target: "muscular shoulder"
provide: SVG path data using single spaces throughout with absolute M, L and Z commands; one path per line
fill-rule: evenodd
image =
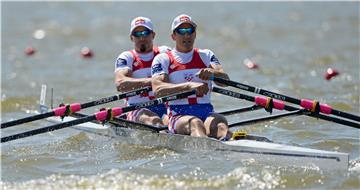
M 202 60 L 207 64 L 220 64 L 219 60 L 218 59 L 214 53 L 214 52 L 208 49 L 199 49 L 199 54 Z
M 123 52 L 116 58 L 115 65 L 115 71 L 119 69 L 130 69 L 131 71 L 132 67 L 131 69 L 131 64 L 133 61 L 133 56 L 131 52 L 129 51 L 125 51 Z
M 152 63 L 151 71 L 152 75 L 156 75 L 164 73 L 168 73 L 169 59 L 168 55 L 165 53 L 161 53 L 156 56 L 155 57 Z

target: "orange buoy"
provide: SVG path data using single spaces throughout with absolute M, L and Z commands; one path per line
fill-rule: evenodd
M 336 70 L 332 68 L 328 68 L 325 74 L 324 78 L 327 80 L 329 80 L 338 75 L 339 75 L 339 72 Z
M 91 49 L 87 47 L 83 47 L 81 50 L 81 55 L 85 58 L 89 58 L 93 57 L 93 53 Z
M 34 48 L 30 46 L 25 49 L 25 53 L 27 56 L 31 56 L 32 55 L 36 52 L 35 49 L 36 48 Z
M 245 59 L 243 63 L 244 63 L 245 66 L 249 69 L 258 69 L 259 68 L 258 64 L 255 63 L 249 59 Z

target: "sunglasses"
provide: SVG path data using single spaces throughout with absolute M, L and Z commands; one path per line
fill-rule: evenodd
M 151 31 L 149 30 L 145 30 L 143 31 L 137 31 L 132 33 L 133 36 L 138 38 L 142 37 L 146 37 L 150 35 L 151 33 Z
M 191 28 L 179 28 L 175 29 L 176 33 L 180 34 L 181 35 L 185 35 L 187 33 L 190 35 L 194 33 L 195 32 L 195 28 L 193 27 L 189 27 Z

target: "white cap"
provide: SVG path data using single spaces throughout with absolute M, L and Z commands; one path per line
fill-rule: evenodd
M 131 23 L 130 33 L 132 33 L 132 32 L 135 28 L 139 26 L 143 26 L 147 28 L 152 31 L 153 31 L 153 25 L 150 19 L 145 17 L 138 17 L 134 19 L 133 19 Z
M 173 32 L 179 25 L 180 25 L 184 23 L 188 23 L 192 25 L 192 26 L 196 28 L 198 26 L 192 21 L 191 17 L 185 14 L 182 14 L 178 16 L 173 20 L 171 28 Z

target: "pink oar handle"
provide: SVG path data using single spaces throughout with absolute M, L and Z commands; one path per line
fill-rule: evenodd
M 255 96 L 255 103 L 266 108 L 270 106 L 269 103 L 271 98 L 259 96 Z M 272 99 L 273 103 L 272 107 L 279 110 L 283 110 L 285 106 L 285 105 L 282 101 L 274 99 Z
M 305 99 L 301 99 L 301 101 L 300 106 L 308 110 L 313 111 L 315 110 L 315 107 L 317 103 L 317 101 Z M 327 114 L 331 114 L 332 110 L 332 107 L 326 104 L 320 104 L 320 112 L 323 113 Z
M 104 110 L 96 113 L 95 112 L 96 120 L 101 121 L 103 121 L 107 119 L 108 118 L 109 118 L 108 114 L 108 110 Z M 111 109 L 111 113 L 110 118 L 118 116 L 122 114 L 123 112 L 122 108 L 118 107 L 116 107 Z
M 66 112 L 67 106 L 65 105 L 66 106 L 57 107 L 59 108 L 54 108 L 53 111 L 56 117 L 57 116 L 64 116 Z M 74 103 L 70 105 L 69 106 L 70 112 L 73 113 L 81 110 L 81 104 L 79 103 Z

